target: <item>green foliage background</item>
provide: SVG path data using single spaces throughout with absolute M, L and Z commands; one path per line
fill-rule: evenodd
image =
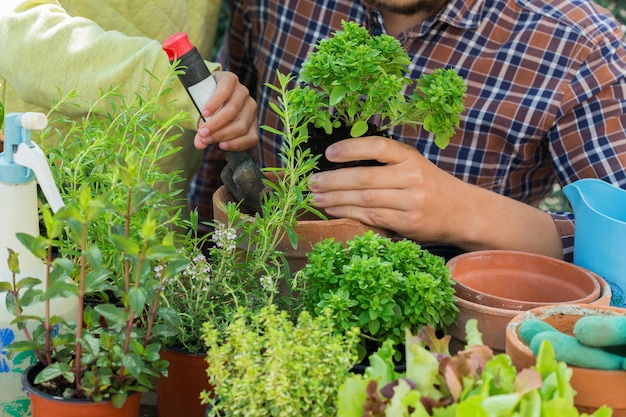
M 626 0 L 596 0 L 596 3 L 610 10 L 614 15 L 622 24 L 626 25 Z

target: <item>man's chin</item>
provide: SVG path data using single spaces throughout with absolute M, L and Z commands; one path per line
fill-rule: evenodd
M 396 14 L 410 16 L 420 13 L 428 12 L 435 13 L 442 9 L 448 2 L 448 0 L 361 0 L 363 4 L 369 7 L 380 11 L 384 11 Z

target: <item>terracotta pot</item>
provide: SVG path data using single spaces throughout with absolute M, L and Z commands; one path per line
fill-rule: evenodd
M 328 238 L 332 237 L 337 241 L 343 243 L 352 238 L 361 235 L 368 230 L 373 230 L 374 232 L 387 237 L 392 237 L 393 233 L 391 231 L 367 225 L 352 219 L 342 218 L 330 218 L 326 220 L 311 217 L 311 215 L 304 215 L 298 222 L 295 230 L 299 238 L 298 246 L 295 250 L 290 243 L 287 237 L 280 242 L 277 249 L 284 253 L 292 273 L 303 268 L 307 263 L 306 255 L 312 248 L 315 244 Z M 227 221 L 227 216 L 222 207 L 229 202 L 235 202 L 234 197 L 225 186 L 221 186 L 213 195 L 213 208 L 214 218 L 224 223 Z
M 176 417 L 180 416 L 191 417 L 201 417 L 205 415 L 206 405 L 201 405 L 200 396 L 201 391 L 212 391 L 206 371 L 207 366 L 205 353 L 197 354 L 167 348 L 161 350 L 161 358 L 169 362 L 167 377 L 160 376 L 157 381 L 157 408 L 159 417 Z
M 519 337 L 518 330 L 521 323 L 525 320 L 532 318 L 543 320 L 561 332 L 572 335 L 572 330 L 577 320 L 583 316 L 594 315 L 626 315 L 626 309 L 606 305 L 590 304 L 569 304 L 538 307 L 519 314 L 513 318 L 506 328 L 506 353 L 510 356 L 513 363 L 519 370 L 535 365 L 536 358 L 528 347 Z M 626 417 L 626 371 L 613 371 L 583 368 L 570 366 L 572 370 L 571 384 L 577 393 L 574 398 L 574 402 L 579 411 L 590 414 L 602 405 L 609 405 L 613 410 L 613 417 Z
M 465 325 L 469 319 L 476 319 L 485 344 L 489 346 L 498 354 L 505 350 L 505 328 L 509 321 L 521 311 L 526 311 L 537 306 L 564 303 L 585 303 L 609 305 L 611 296 L 610 287 L 601 277 L 585 269 L 564 261 L 540 255 L 514 251 L 494 250 L 469 252 L 452 258 L 447 264 L 450 269 L 452 278 L 455 282 L 456 300 L 459 311 L 456 322 L 447 329 L 453 338 L 451 345 L 452 351 L 463 347 L 465 342 Z
M 140 409 L 141 392 L 130 394 L 121 408 L 117 408 L 109 401 L 96 402 L 84 399 L 67 399 L 45 393 L 36 388 L 33 384 L 34 379 L 44 366 L 40 363 L 36 363 L 28 368 L 22 376 L 22 384 L 29 394 L 31 406 L 31 417 L 138 417 Z

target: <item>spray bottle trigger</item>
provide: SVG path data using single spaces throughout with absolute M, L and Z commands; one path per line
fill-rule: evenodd
M 20 164 L 32 170 L 53 212 L 56 212 L 65 205 L 55 183 L 47 160 L 43 152 L 36 144 L 32 143 L 30 147 L 24 143 L 20 143 L 15 154 L 15 161 Z

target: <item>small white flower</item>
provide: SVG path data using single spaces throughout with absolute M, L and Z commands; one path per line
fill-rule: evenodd
M 272 277 L 267 275 L 264 275 L 260 277 L 260 282 L 261 286 L 265 291 L 277 293 L 277 288 L 275 288 L 274 281 Z
M 223 249 L 227 251 L 231 251 L 235 250 L 236 246 L 236 242 L 235 241 L 237 236 L 235 228 L 228 228 L 223 224 L 218 224 L 213 233 L 213 239 L 215 244 L 217 248 Z
M 155 276 L 159 281 L 162 277 L 162 275 L 164 268 L 162 264 L 158 264 L 160 265 L 155 266 L 153 270 L 155 274 Z

